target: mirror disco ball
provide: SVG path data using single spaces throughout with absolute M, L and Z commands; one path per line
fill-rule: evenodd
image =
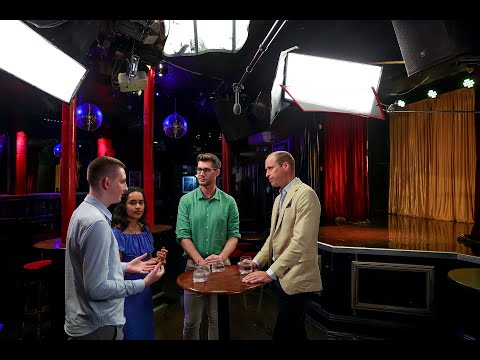
M 93 104 L 89 103 L 85 103 L 78 106 L 76 110 L 76 124 L 80 129 L 88 131 L 94 131 L 100 127 L 102 123 L 103 119 L 103 114 L 99 107 Z
M 56 157 L 60 158 L 61 157 L 62 147 L 60 142 L 59 144 L 55 145 L 53 149 L 53 152 Z
M 180 138 L 186 134 L 188 126 L 187 125 L 187 121 L 180 115 L 175 112 L 175 113 L 166 117 L 163 123 L 163 128 L 166 135 L 171 138 L 176 138 L 174 139 Z

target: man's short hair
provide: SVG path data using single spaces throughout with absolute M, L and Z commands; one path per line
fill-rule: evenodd
M 294 171 L 295 169 L 295 161 L 293 157 L 289 152 L 285 151 L 277 151 L 270 154 L 270 155 L 274 157 L 275 161 L 280 165 L 281 165 L 285 162 L 287 162 Z
M 197 163 L 200 161 L 211 161 L 212 163 L 213 168 L 218 169 L 222 168 L 221 167 L 221 162 L 219 158 L 215 155 L 211 153 L 203 153 L 196 156 Z
M 106 176 L 110 177 L 114 177 L 118 168 L 126 168 L 125 164 L 119 160 L 115 158 L 107 156 L 102 156 L 104 157 L 99 157 L 90 162 L 87 169 L 87 180 L 90 187 L 97 187 L 101 179 Z

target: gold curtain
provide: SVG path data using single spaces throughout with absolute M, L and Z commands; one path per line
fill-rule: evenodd
M 476 155 L 475 150 L 475 135 L 474 116 L 475 104 L 474 89 L 460 89 L 440 95 L 437 99 L 426 99 L 409 105 L 403 109 L 415 112 L 408 113 L 391 113 L 389 117 L 390 145 L 389 209 L 389 214 L 406 215 L 441 220 L 473 223 Z

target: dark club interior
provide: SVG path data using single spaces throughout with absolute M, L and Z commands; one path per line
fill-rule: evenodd
M 265 160 L 272 151 L 287 150 L 295 159 L 295 175 L 315 190 L 322 206 L 318 235 L 318 262 L 324 288 L 309 300 L 306 314 L 310 339 L 480 339 L 478 303 L 480 292 L 480 231 L 479 227 L 480 189 L 478 130 L 479 96 L 477 91 L 480 57 L 477 36 L 480 28 L 463 20 L 248 20 L 248 33 L 239 49 L 206 50 L 198 39 L 167 56 L 166 46 L 173 32 L 166 26 L 175 20 L 21 20 L 27 26 L 88 70 L 67 103 L 5 70 L 0 72 L 0 218 L 3 255 L 0 278 L 13 289 L 0 297 L 0 339 L 15 340 L 64 339 L 64 245 L 66 230 L 72 213 L 89 192 L 86 173 L 89 162 L 104 155 L 120 159 L 126 166 L 127 184 L 145 189 L 149 223 L 154 224 L 155 248 L 167 247 L 169 252 L 165 278 L 154 287 L 156 327 L 168 320 L 174 335 L 156 329 L 157 340 L 181 340 L 183 316 L 177 277 L 184 271 L 183 251 L 174 237 L 179 198 L 197 187 L 196 155 L 207 152 L 217 155 L 223 163 L 216 185 L 235 198 L 239 212 L 241 237 L 232 257 L 237 261 L 242 254 L 258 252 L 268 235 L 273 204 L 278 193 L 265 176 Z M 301 54 L 381 67 L 379 82 L 371 95 L 378 116 L 347 110 L 306 110 L 295 100 L 285 98 L 288 88 L 285 84 L 279 109 L 276 102 L 281 54 L 296 46 Z M 230 338 L 243 340 L 270 339 L 276 305 L 268 288 L 249 294 L 250 307 L 242 295 L 230 296 Z M 343 103 L 348 103 L 348 84 L 330 90 L 344 95 Z M 50 79 L 62 79 L 65 73 L 46 73 Z M 24 265 L 37 263 L 31 270 Z

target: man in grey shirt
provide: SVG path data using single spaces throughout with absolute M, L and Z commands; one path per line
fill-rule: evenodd
M 112 157 L 105 156 L 94 159 L 89 165 L 87 171 L 87 180 L 89 184 L 89 194 L 73 213 L 68 228 L 66 243 L 65 274 L 65 320 L 64 329 L 71 340 L 123 340 L 124 310 L 124 297 L 138 293 L 161 277 L 165 271 L 161 261 L 156 265 L 154 260 L 142 261 L 147 255 L 146 253 L 127 263 L 121 263 L 118 245 L 110 225 L 112 216 L 107 207 L 120 201 L 123 193 L 127 190 L 125 166 L 122 162 Z M 148 274 L 144 279 L 132 280 L 124 280 L 124 272 Z

